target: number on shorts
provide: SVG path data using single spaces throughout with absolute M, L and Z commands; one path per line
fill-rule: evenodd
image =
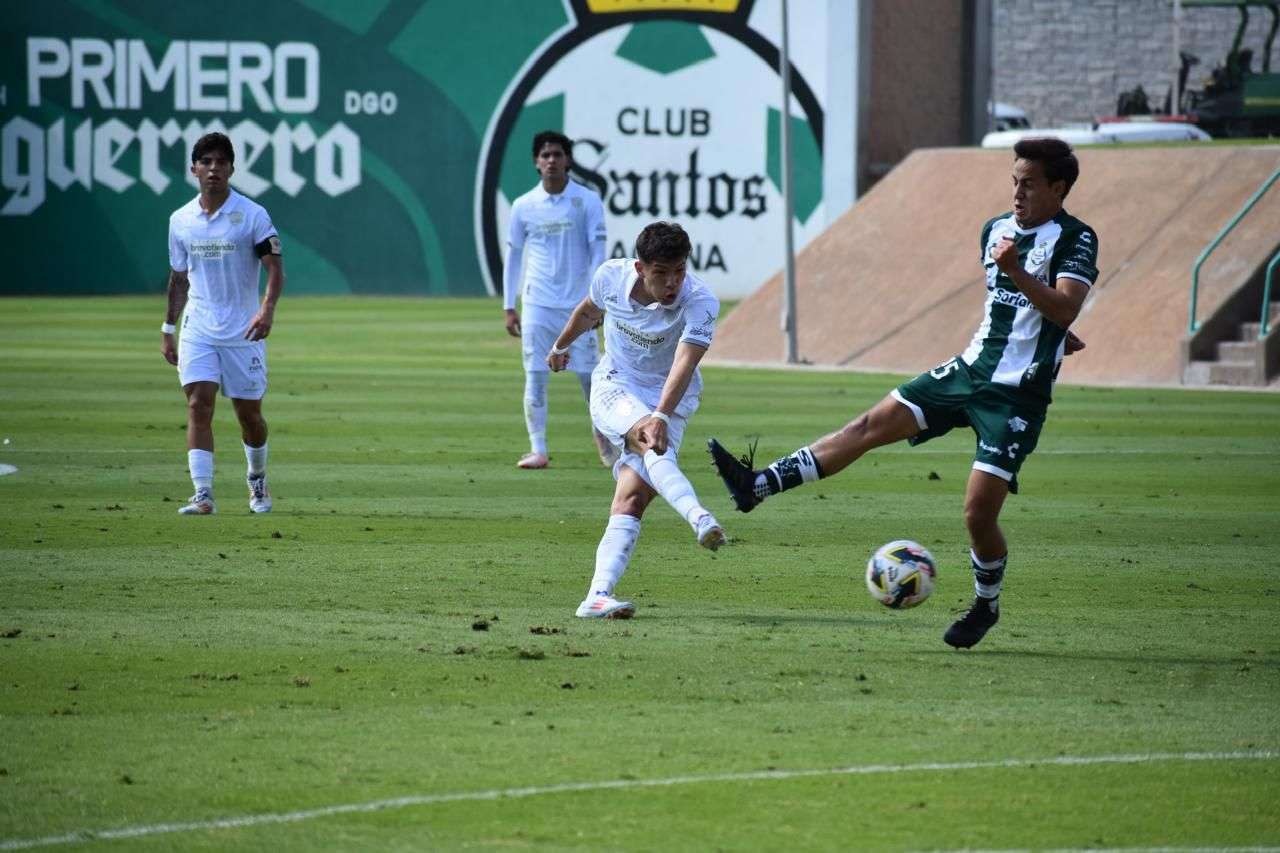
M 929 372 L 932 377 L 938 380 L 942 380 L 958 368 L 958 358 L 953 358 L 936 367 Z

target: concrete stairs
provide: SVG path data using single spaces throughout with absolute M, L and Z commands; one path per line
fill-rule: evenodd
M 1272 377 L 1268 375 L 1267 340 L 1259 338 L 1261 323 L 1257 320 L 1239 322 L 1236 327 L 1238 337 L 1234 340 L 1219 340 L 1216 344 L 1216 359 L 1189 360 L 1184 370 L 1183 380 L 1185 384 L 1204 385 L 1265 386 Z M 1269 326 L 1269 338 L 1274 336 L 1280 323 L 1280 301 L 1272 301 L 1270 305 Z

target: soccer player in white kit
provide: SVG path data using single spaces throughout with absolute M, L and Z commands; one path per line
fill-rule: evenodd
M 279 237 L 265 209 L 231 189 L 228 182 L 234 172 L 234 152 L 230 139 L 219 132 L 202 136 L 193 146 L 191 171 L 199 183 L 199 196 L 173 213 L 169 225 L 170 271 L 166 317 L 162 327 L 162 355 L 176 367 L 187 399 L 187 431 L 188 465 L 195 493 L 178 513 L 194 515 L 214 513 L 213 482 L 214 455 L 212 420 L 218 387 L 232 402 L 239 420 L 246 459 L 250 510 L 258 514 L 273 508 L 266 477 L 267 427 L 260 406 L 267 387 L 266 339 L 272 328 L 275 308 L 285 282 Z M 265 297 L 258 303 L 259 264 L 267 270 Z M 175 345 L 176 324 L 186 308 L 180 341 Z
M 546 435 L 548 370 L 543 358 L 573 310 L 586 294 L 593 273 L 604 260 L 606 239 L 603 208 L 599 195 L 568 178 L 568 170 L 572 162 L 572 143 L 565 135 L 550 130 L 538 133 L 532 142 L 533 160 L 541 179 L 540 184 L 513 202 L 508 230 L 508 255 L 503 277 L 505 325 L 509 335 L 521 338 L 525 383 L 523 406 L 531 451 L 520 458 L 517 467 L 536 470 L 549 466 Z M 584 335 L 574 343 L 571 369 L 577 374 L 585 398 L 590 399 L 591 377 L 599 356 L 595 335 Z M 593 435 L 603 464 L 611 467 L 617 456 L 610 442 L 597 432 Z M 515 308 L 517 295 L 521 294 L 522 318 Z
M 633 603 L 616 599 L 612 592 L 626 569 L 639 535 L 643 513 L 656 494 L 662 496 L 693 528 L 698 544 L 714 551 L 726 542 L 724 531 L 711 513 L 702 506 L 676 459 L 687 422 L 699 406 L 702 381 L 698 365 L 710 345 L 719 311 L 719 300 L 702 280 L 686 269 L 691 242 L 678 223 L 656 222 L 644 227 L 636 242 L 637 259 L 616 259 L 605 262 L 594 274 L 589 293 L 576 308 L 545 358 L 552 372 L 572 365 L 574 341 L 603 321 L 606 351 L 594 372 L 589 405 L 594 426 L 621 452 L 613 467 L 616 484 L 608 523 L 597 549 L 594 573 L 587 596 L 575 613 L 580 618 L 629 618 L 636 612 Z

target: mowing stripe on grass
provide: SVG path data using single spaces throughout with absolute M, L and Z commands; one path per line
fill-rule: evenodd
M 1039 851 L 1039 853 L 1278 853 L 1280 847 L 1256 846 L 1222 847 L 1164 847 L 1089 848 L 1055 848 Z M 932 851 L 932 853 L 1031 853 L 1029 848 L 978 849 L 970 848 L 962 848 L 951 851 Z
M 348 813 L 365 813 L 416 806 L 595 791 L 659 787 L 718 782 L 770 781 L 829 776 L 1031 768 L 1043 766 L 1131 765 L 1157 762 L 1190 761 L 1274 760 L 1280 757 L 1280 751 L 1245 751 L 1241 752 L 1172 753 L 1090 756 L 1058 756 L 1045 758 L 891 765 L 865 765 L 826 769 L 772 770 L 647 779 L 624 779 L 429 795 L 416 795 L 359 803 L 343 804 L 282 813 L 250 815 L 201 821 L 156 824 L 101 830 L 81 830 L 57 836 L 0 840 L 0 850 L 17 850 L 101 840 L 112 840 L 216 829 L 244 828 L 272 824 L 292 823 Z

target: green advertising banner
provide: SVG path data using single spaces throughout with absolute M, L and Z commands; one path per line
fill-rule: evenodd
M 630 254 L 635 233 L 653 218 L 678 219 L 695 238 L 693 264 L 722 295 L 742 295 L 781 266 L 781 94 L 778 73 L 779 0 L 364 0 L 226 1 L 210 8 L 142 0 L 23 0 L 7 8 L 0 43 L 0 234 L 8 259 L 0 294 L 156 293 L 167 278 L 167 216 L 196 194 L 189 170 L 191 145 L 211 129 L 229 133 L 237 155 L 233 186 L 267 207 L 284 242 L 290 293 L 484 295 L 498 292 L 509 204 L 537 181 L 528 144 L 534 132 L 558 128 L 576 140 L 574 178 L 602 194 L 612 256 Z M 821 230 L 821 93 L 808 82 L 825 76 L 825 3 L 793 4 L 793 97 L 791 106 L 798 246 Z

